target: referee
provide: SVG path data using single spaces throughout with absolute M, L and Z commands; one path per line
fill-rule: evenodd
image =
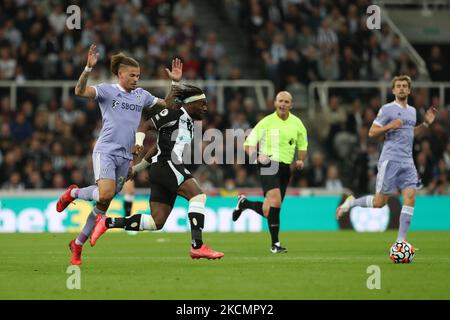
M 287 249 L 281 246 L 279 240 L 280 210 L 290 178 L 290 165 L 293 161 L 297 150 L 297 159 L 295 163 L 295 169 L 300 170 L 304 167 L 304 161 L 306 157 L 308 143 L 306 129 L 301 120 L 290 112 L 292 105 L 292 95 L 286 91 L 282 91 L 277 94 L 274 104 L 276 111 L 262 119 L 254 128 L 244 143 L 245 150 L 251 159 L 256 159 L 260 168 L 259 173 L 264 194 L 264 202 L 248 200 L 243 194 L 239 196 L 237 205 L 233 213 L 233 221 L 237 221 L 244 209 L 251 209 L 262 216 L 267 218 L 272 242 L 271 253 L 286 253 Z

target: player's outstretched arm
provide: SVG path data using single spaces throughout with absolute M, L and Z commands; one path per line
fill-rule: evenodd
M 141 152 L 142 152 L 143 148 L 143 143 L 145 139 L 147 131 L 152 130 L 156 130 L 156 126 L 155 128 L 153 121 L 150 118 L 146 119 L 144 112 L 141 116 L 140 124 L 139 125 L 137 131 L 135 135 L 135 145 L 132 152 L 133 156 L 134 156 L 138 157 Z
M 162 107 L 170 109 L 174 109 L 176 105 L 175 102 L 175 98 L 179 84 L 178 82 L 182 79 L 182 70 L 183 64 L 180 59 L 176 58 L 172 60 L 172 66 L 171 70 L 165 68 L 166 71 L 169 77 L 172 81 L 171 88 L 164 100 L 158 98 L 156 105 Z
M 95 98 L 96 94 L 95 88 L 91 86 L 87 86 L 88 77 L 93 68 L 96 64 L 98 59 L 98 53 L 95 44 L 92 44 L 89 49 L 86 67 L 82 73 L 76 85 L 75 90 L 75 95 L 90 98 Z

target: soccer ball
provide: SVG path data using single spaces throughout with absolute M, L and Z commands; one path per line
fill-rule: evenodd
M 414 258 L 415 254 L 415 250 L 413 246 L 407 242 L 405 241 L 401 241 L 403 242 L 398 242 L 394 243 L 390 249 L 390 259 L 391 259 L 393 263 L 411 263 Z

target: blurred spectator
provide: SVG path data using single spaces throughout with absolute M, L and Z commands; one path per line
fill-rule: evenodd
M 66 187 L 66 183 L 62 174 L 58 173 L 56 174 L 55 174 L 52 180 L 52 183 L 51 188 L 58 189 L 62 189 Z
M 25 189 L 25 186 L 23 182 L 22 183 L 22 178 L 19 172 L 15 171 L 10 176 L 9 180 L 2 185 L 2 189 L 6 190 L 7 191 L 21 191 Z
M 69 97 L 64 102 L 63 107 L 64 108 L 59 111 L 59 115 L 64 123 L 71 125 L 75 123 L 81 112 L 79 110 L 75 109 L 75 102 L 73 98 Z
M 433 168 L 430 159 L 425 152 L 421 152 L 417 155 L 416 160 L 416 167 L 423 184 L 427 185 L 431 182 L 432 178 L 432 172 Z
M 206 41 L 203 45 L 201 49 L 201 56 L 204 58 L 208 57 L 209 51 L 214 61 L 220 60 L 219 59 L 224 55 L 225 51 L 225 50 L 222 44 L 217 41 L 217 34 L 214 32 L 209 32 L 207 36 L 207 40 Z
M 325 54 L 329 53 L 333 54 L 337 53 L 338 47 L 338 38 L 336 32 L 332 29 L 330 28 L 328 19 L 323 19 L 321 23 L 321 26 L 318 31 L 317 42 L 318 45 L 320 50 Z
M 324 158 L 321 152 L 315 152 L 312 156 L 312 165 L 309 169 L 308 167 L 305 171 L 309 187 L 323 187 L 325 186 L 326 176 L 326 168 L 324 162 Z
M 337 193 L 341 193 L 343 190 L 343 185 L 340 179 L 339 178 L 338 169 L 336 165 L 332 165 L 328 167 L 327 172 L 327 178 L 325 184 L 325 188 L 329 191 L 333 191 Z
M 11 133 L 15 138 L 19 142 L 24 142 L 31 137 L 32 133 L 32 127 L 31 123 L 27 120 L 25 115 L 23 111 L 19 111 L 21 112 L 18 112 L 15 118 L 10 123 L 10 127 Z
M 195 8 L 193 4 L 188 0 L 179 0 L 175 5 L 173 11 L 173 16 L 178 25 L 181 25 L 188 20 L 194 19 L 195 17 Z
M 325 144 L 326 148 L 332 156 L 335 154 L 334 139 L 337 133 L 345 128 L 346 116 L 345 110 L 340 106 L 339 96 L 331 96 L 329 102 L 329 110 L 324 115 L 324 121 L 323 125 L 325 136 Z
M 325 53 L 324 57 L 320 58 L 318 62 L 318 70 L 321 80 L 328 81 L 333 81 L 338 80 L 339 76 L 339 69 L 337 61 L 335 55 L 334 55 L 330 53 Z
M 17 61 L 11 57 L 11 53 L 10 49 L 5 47 L 6 48 L 0 48 L 0 80 L 13 80 L 15 76 L 16 67 Z
M 66 21 L 67 17 L 65 13 L 62 5 L 58 4 L 57 4 L 53 9 L 48 18 L 48 21 L 50 26 L 57 34 L 61 34 L 64 30 L 66 26 Z
M 235 169 L 235 185 L 237 188 L 254 187 L 252 188 L 259 186 L 253 177 L 249 177 L 246 169 L 242 166 L 236 166 Z
M 442 55 L 441 50 L 439 46 L 436 45 L 431 48 L 430 57 L 427 62 L 427 64 L 430 74 L 431 79 L 434 81 L 444 81 L 448 80 L 448 61 Z

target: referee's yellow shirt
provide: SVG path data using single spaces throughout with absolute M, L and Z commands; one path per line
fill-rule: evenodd
M 243 146 L 251 146 L 256 147 L 259 143 L 259 153 L 267 155 L 274 161 L 275 161 L 287 164 L 291 164 L 294 158 L 296 150 L 305 151 L 307 150 L 308 143 L 307 138 L 307 130 L 300 119 L 291 112 L 286 120 L 281 119 L 275 111 L 274 113 L 265 117 L 260 121 L 259 121 L 245 141 Z

